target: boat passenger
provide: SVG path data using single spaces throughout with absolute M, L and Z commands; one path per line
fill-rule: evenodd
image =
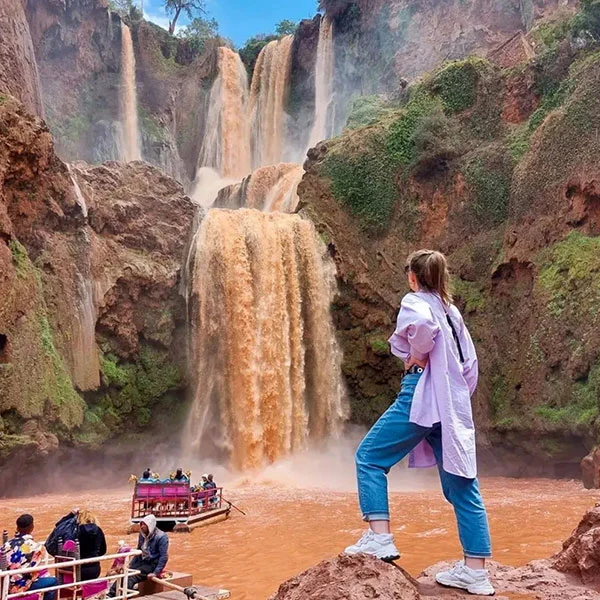
M 215 503 L 217 501 L 217 497 L 216 490 L 217 486 L 213 479 L 213 474 L 208 474 L 206 483 L 204 485 L 205 490 L 209 491 L 208 498 L 211 503 Z
M 44 552 L 44 545 L 34 541 L 32 534 L 34 527 L 34 517 L 29 514 L 23 514 L 16 520 L 16 532 L 14 537 L 5 543 L 2 549 L 2 553 L 6 558 L 10 570 L 29 568 L 37 566 L 41 562 Z M 57 579 L 52 576 L 43 576 L 46 572 L 35 572 L 30 574 L 14 575 L 10 577 L 8 594 L 14 594 L 27 591 L 39 590 L 57 585 Z M 55 600 L 57 591 L 48 591 L 43 594 L 44 600 Z
M 438 573 L 435 578 L 441 585 L 463 589 L 472 594 L 493 595 L 494 591 L 484 562 L 492 555 L 487 515 L 478 484 L 475 448 L 475 430 L 470 402 L 478 381 L 478 363 L 474 345 L 459 310 L 453 303 L 449 288 L 449 273 L 445 256 L 438 251 L 420 250 L 408 256 L 405 270 L 411 292 L 403 298 L 397 320 L 397 326 L 389 341 L 392 353 L 404 362 L 406 370 L 397 399 L 370 430 L 356 452 L 356 463 L 359 501 L 363 519 L 369 523 L 369 528 L 358 542 L 345 550 L 347 554 L 367 553 L 388 561 L 400 558 L 390 528 L 387 475 L 391 468 L 410 453 L 409 466 L 425 467 L 438 466 L 444 496 L 454 507 L 464 558 L 450 570 Z
M 187 475 L 183 473 L 182 469 L 178 467 L 175 474 L 172 478 L 173 481 L 185 482 L 189 481 L 189 479 Z
M 79 511 L 77 516 L 78 526 L 78 534 L 80 545 L 80 555 L 81 559 L 99 557 L 105 555 L 107 551 L 106 541 L 103 530 L 100 527 L 94 514 L 89 511 L 84 509 Z M 81 565 L 81 580 L 84 581 L 95 579 L 99 577 L 101 572 L 100 562 L 94 563 Z
M 152 473 L 150 469 L 151 468 L 146 468 L 146 470 L 144 471 L 140 480 L 140 482 L 148 482 L 153 481 Z
M 162 573 L 167 565 L 169 540 L 167 534 L 157 528 L 156 523 L 156 517 L 153 515 L 148 515 L 141 520 L 140 527 L 140 531 L 137 548 L 142 551 L 142 555 L 134 557 L 129 565 L 131 569 L 139 570 L 141 574 L 128 577 L 127 589 L 134 589 L 134 586 L 147 579 L 160 578 Z M 116 597 L 116 583 L 114 583 L 110 589 L 108 597 Z

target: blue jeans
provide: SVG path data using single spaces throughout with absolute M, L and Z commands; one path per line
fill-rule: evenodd
M 459 537 L 466 557 L 485 558 L 491 556 L 491 546 L 488 522 L 477 479 L 468 479 L 445 472 L 442 467 L 442 446 L 441 427 L 439 423 L 430 428 L 422 427 L 409 421 L 411 407 L 415 389 L 421 374 L 406 374 L 402 381 L 401 389 L 394 403 L 373 426 L 361 443 L 356 453 L 356 461 L 359 501 L 364 520 L 390 520 L 386 474 L 399 462 L 422 440 L 426 439 L 432 447 L 437 461 L 444 497 L 453 505 L 458 525 Z
M 31 591 L 38 590 L 44 588 L 55 586 L 58 584 L 56 577 L 40 577 L 32 583 L 29 589 Z M 55 600 L 56 596 L 56 591 L 44 592 L 43 596 L 44 600 Z

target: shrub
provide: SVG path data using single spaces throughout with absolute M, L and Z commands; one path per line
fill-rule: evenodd
M 356 156 L 334 153 L 329 154 L 324 163 L 324 173 L 332 180 L 332 191 L 336 199 L 346 205 L 354 216 L 360 220 L 364 228 L 377 232 L 382 231 L 389 221 L 398 193 L 395 182 L 396 170 L 394 163 L 389 157 L 382 146 L 384 142 L 377 136 L 371 142 L 370 146 Z
M 413 152 L 412 171 L 418 176 L 424 177 L 447 170 L 450 161 L 460 155 L 459 131 L 457 125 L 446 116 L 440 107 L 436 106 L 430 114 L 426 115 L 416 125 L 412 136 Z
M 450 62 L 435 74 L 431 85 L 432 91 L 442 99 L 446 112 L 451 113 L 461 112 L 473 106 L 477 95 L 477 85 L 479 77 L 479 69 L 487 62 L 482 59 L 473 57 L 462 60 Z
M 595 311 L 600 302 L 600 238 L 585 236 L 575 230 L 567 235 L 565 239 L 544 251 L 538 257 L 541 267 L 538 281 L 542 289 L 548 295 L 548 308 L 553 316 L 558 316 L 570 306 L 583 314 Z
M 497 225 L 504 221 L 508 216 L 508 212 L 513 162 L 509 154 L 502 148 L 496 148 L 492 147 L 476 154 L 467 164 L 463 172 L 465 180 L 471 196 L 471 203 L 469 207 L 477 221 L 482 224 Z
M 426 92 L 422 90 L 417 90 L 400 116 L 390 125 L 385 143 L 387 153 L 392 160 L 400 165 L 409 165 L 413 160 L 415 156 L 415 144 L 414 135 L 417 128 L 424 117 L 440 109 L 441 105 L 439 100 L 434 98 Z
M 595 41 L 600 41 L 600 0 L 581 0 L 581 8 L 579 12 L 573 20 L 573 31 L 575 35 L 589 37 Z
M 351 129 L 355 129 L 375 123 L 392 110 L 380 96 L 374 95 L 358 97 L 353 102 L 351 111 L 347 121 L 347 128 Z

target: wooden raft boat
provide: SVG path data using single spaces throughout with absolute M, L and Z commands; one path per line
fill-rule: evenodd
M 191 487 L 189 481 L 185 482 L 170 481 L 166 482 L 142 482 L 136 482 L 134 489 L 131 508 L 131 522 L 132 526 L 140 523 L 144 517 L 153 514 L 156 518 L 158 527 L 165 531 L 188 532 L 195 528 L 227 519 L 230 515 L 231 505 L 222 499 L 222 488 L 218 488 L 206 490 L 197 490 Z

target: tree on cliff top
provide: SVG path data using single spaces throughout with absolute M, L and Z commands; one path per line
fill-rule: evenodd
M 289 19 L 285 19 L 281 21 L 276 25 L 275 31 L 277 35 L 282 37 L 287 35 L 291 35 L 295 34 L 298 27 L 297 23 Z
M 218 38 L 218 22 L 214 19 L 195 18 L 185 27 L 178 33 L 178 37 L 187 40 L 192 50 L 196 52 L 203 52 L 207 40 Z
M 165 10 L 168 15 L 173 15 L 169 22 L 169 32 L 171 35 L 174 33 L 177 21 L 183 11 L 184 11 L 191 20 L 197 17 L 200 17 L 206 14 L 205 0 L 165 0 L 164 4 Z

